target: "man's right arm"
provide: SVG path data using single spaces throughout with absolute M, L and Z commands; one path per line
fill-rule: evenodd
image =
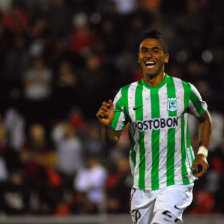
M 98 119 L 102 125 L 101 135 L 104 142 L 106 144 L 110 146 L 117 144 L 122 133 L 122 131 L 116 131 L 112 129 L 111 124 L 114 117 L 114 109 L 112 100 L 107 101 L 109 102 L 104 101 L 97 114 L 96 115 Z

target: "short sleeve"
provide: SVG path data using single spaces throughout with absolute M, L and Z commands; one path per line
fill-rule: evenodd
M 122 93 L 121 88 L 115 97 L 113 103 L 115 109 L 114 110 L 114 117 L 112 123 L 112 129 L 117 131 L 124 130 L 125 127 L 127 123 L 126 115 L 125 114 L 123 101 L 122 97 Z
M 202 98 L 200 94 L 194 85 L 190 84 L 191 88 L 190 97 L 189 108 L 190 106 L 190 112 L 197 117 L 200 117 L 207 109 L 207 104 L 206 102 L 202 100 Z

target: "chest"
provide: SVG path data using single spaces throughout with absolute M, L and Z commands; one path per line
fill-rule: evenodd
M 159 90 L 155 92 L 155 91 L 144 88 L 141 95 L 139 96 L 131 94 L 132 93 L 128 94 L 128 115 L 131 122 L 143 121 L 147 121 L 157 119 L 164 119 L 166 120 L 173 117 L 180 118 L 184 112 L 185 109 L 184 104 L 185 106 L 184 99 L 184 91 L 181 89 L 177 91 L 176 90 L 174 94 L 170 94 L 167 90 L 168 89 L 164 87 Z

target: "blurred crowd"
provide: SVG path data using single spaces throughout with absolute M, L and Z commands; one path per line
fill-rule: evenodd
M 112 148 L 104 145 L 100 138 L 100 128 L 95 116 L 103 100 L 112 99 L 120 87 L 142 77 L 141 70 L 137 63 L 139 40 L 144 31 L 156 28 L 167 37 L 170 56 L 170 61 L 166 68 L 168 74 L 181 78 L 194 84 L 207 102 L 213 119 L 213 132 L 209 156 L 210 167 L 206 176 L 195 183 L 194 202 L 187 212 L 191 214 L 201 214 L 224 213 L 224 140 L 224 71 L 223 67 L 224 57 L 224 1 L 199 0 L 43 0 L 0 0 L 0 171 L 0 214 L 50 214 L 61 215 L 91 213 L 124 213 L 129 211 L 129 193 L 132 180 L 128 163 L 129 145 L 126 131 L 117 146 Z M 197 122 L 191 117 L 190 122 L 191 136 L 193 147 L 197 150 Z

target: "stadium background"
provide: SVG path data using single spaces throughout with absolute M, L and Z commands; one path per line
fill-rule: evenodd
M 223 139 L 224 129 L 224 72 L 223 68 L 224 56 L 224 24 L 224 1 L 200 0 L 37 0 L 0 0 L 0 173 L 0 217 L 17 215 L 52 215 L 56 217 L 87 214 L 91 215 L 106 214 L 129 214 L 129 192 L 131 180 L 128 159 L 129 146 L 126 132 L 117 146 L 110 149 L 103 144 L 99 136 L 99 124 L 96 119 L 95 115 L 102 101 L 113 97 L 121 86 L 138 79 L 142 76 L 137 60 L 139 39 L 144 31 L 155 28 L 161 31 L 167 38 L 169 47 L 170 61 L 166 68 L 167 73 L 193 83 L 207 102 L 214 122 L 212 139 L 209 156 L 210 167 L 206 176 L 195 183 L 194 201 L 185 214 L 192 216 L 202 214 L 211 215 L 224 214 L 224 143 Z M 193 147 L 197 149 L 196 121 L 190 118 L 191 136 Z

